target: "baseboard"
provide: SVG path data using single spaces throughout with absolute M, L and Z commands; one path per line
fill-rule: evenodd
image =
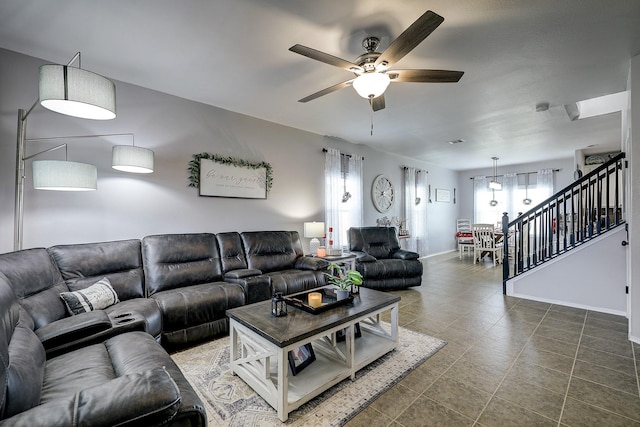
M 581 309 L 615 315 L 622 316 L 628 319 L 627 313 L 623 311 L 613 310 L 573 303 L 569 302 L 543 298 L 535 297 L 529 295 L 523 294 L 519 294 L 511 292 L 507 292 L 507 295 L 514 297 L 557 305 L 566 306 Z
M 454 252 L 458 252 L 458 249 L 455 249 L 451 250 L 447 250 L 442 252 L 436 253 L 431 254 L 420 257 L 420 259 L 424 259 L 449 253 Z

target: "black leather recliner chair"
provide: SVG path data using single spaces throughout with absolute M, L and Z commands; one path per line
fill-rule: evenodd
M 357 256 L 356 263 L 356 270 L 362 274 L 364 281 L 363 286 L 379 290 L 394 290 L 421 285 L 422 280 L 423 266 L 419 259 L 418 253 L 401 249 L 394 227 L 353 227 L 348 230 L 349 250 Z

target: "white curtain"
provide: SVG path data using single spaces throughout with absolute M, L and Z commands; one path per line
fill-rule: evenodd
M 471 223 L 481 223 L 486 222 L 490 223 L 494 221 L 488 221 L 485 213 L 487 209 L 486 208 L 491 199 L 491 193 L 488 188 L 488 181 L 486 176 L 476 176 L 473 178 L 474 192 L 474 217 Z
M 404 213 L 406 220 L 406 227 L 410 236 L 407 240 L 406 247 L 408 250 L 416 252 L 421 256 L 426 256 L 428 251 L 427 236 L 427 227 L 426 206 L 428 201 L 427 188 L 427 172 L 413 168 L 404 167 L 404 198 L 405 206 Z
M 333 230 L 331 237 L 336 245 L 336 231 L 339 227 L 340 215 L 340 207 L 342 194 L 343 190 L 341 176 L 341 155 L 338 149 L 328 148 L 325 155 L 325 229 L 328 241 L 329 236 L 329 228 Z M 329 246 L 329 240 L 325 245 Z
M 327 238 L 325 244 L 329 247 L 329 229 L 331 229 L 331 237 L 334 248 L 343 248 L 348 246 L 347 233 L 348 228 L 362 226 L 363 210 L 362 177 L 363 161 L 361 157 L 342 155 L 338 149 L 328 148 L 325 155 L 325 223 Z
M 416 246 L 417 237 L 415 227 L 416 218 L 417 214 L 415 200 L 416 202 L 416 168 L 404 167 L 404 216 L 406 220 L 406 228 L 409 232 L 409 237 L 406 241 L 406 248 L 411 251 L 416 251 Z
M 540 169 L 537 173 L 536 193 L 538 194 L 540 198 L 539 202 L 541 202 L 554 194 L 554 190 L 553 185 L 554 178 L 553 169 Z
M 348 246 L 347 232 L 349 227 L 360 227 L 363 223 L 363 157 L 355 156 L 349 156 L 347 180 L 346 179 L 347 186 L 346 187 L 351 196 L 347 202 L 343 203 L 343 209 L 346 209 L 348 217 L 346 224 L 341 225 L 346 228 L 341 229 L 341 246 Z
M 428 252 L 427 218 L 427 205 L 428 201 L 427 186 L 427 172 L 423 170 L 418 170 L 416 176 L 416 196 L 414 213 L 415 211 L 413 229 L 409 232 L 416 237 L 416 246 L 415 251 L 421 256 L 426 256 Z
M 516 218 L 517 211 L 516 207 L 518 198 L 518 175 L 515 173 L 505 173 L 503 177 L 503 183 L 502 190 L 504 193 L 505 207 L 504 205 L 505 210 L 508 214 L 510 220 Z

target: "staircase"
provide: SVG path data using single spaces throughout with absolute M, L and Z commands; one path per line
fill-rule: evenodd
M 503 215 L 502 226 L 504 236 L 503 285 L 503 293 L 507 293 L 507 282 L 512 279 L 559 257 L 604 234 L 625 224 L 624 213 L 624 173 L 626 166 L 625 153 L 621 153 L 615 157 L 510 222 L 507 212 Z

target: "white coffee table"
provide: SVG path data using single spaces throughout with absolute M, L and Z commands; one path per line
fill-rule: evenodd
M 289 413 L 346 378 L 354 379 L 357 371 L 397 347 L 398 343 L 398 310 L 399 296 L 362 287 L 352 303 L 334 308 L 318 314 L 312 314 L 290 306 L 286 317 L 274 317 L 270 315 L 271 301 L 266 301 L 226 311 L 230 319 L 231 371 L 240 377 L 276 410 L 281 421 L 286 421 Z M 317 359 L 294 376 L 290 375 L 288 352 L 311 342 Z M 381 322 L 381 313 L 390 312 L 390 323 Z M 344 330 L 345 342 L 337 342 L 336 333 Z M 359 326 L 362 336 L 355 338 L 356 322 Z

